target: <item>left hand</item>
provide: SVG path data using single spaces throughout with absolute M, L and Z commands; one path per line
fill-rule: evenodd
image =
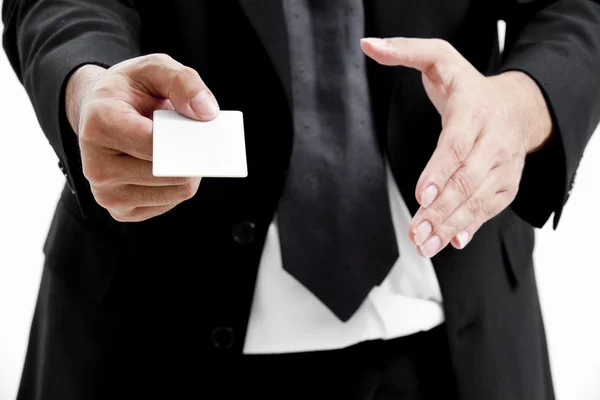
M 361 46 L 366 55 L 383 65 L 411 67 L 421 71 L 424 87 L 429 98 L 441 116 L 442 128 L 436 149 L 421 175 L 416 187 L 416 197 L 421 207 L 415 215 L 409 227 L 409 236 L 423 256 L 431 258 L 450 243 L 457 249 L 464 248 L 481 225 L 504 210 L 516 197 L 524 165 L 526 155 L 542 146 L 551 134 L 552 124 L 547 105 L 537 84 L 526 74 L 519 72 L 509 72 L 486 78 L 447 42 L 435 39 L 392 38 L 388 39 L 362 39 Z

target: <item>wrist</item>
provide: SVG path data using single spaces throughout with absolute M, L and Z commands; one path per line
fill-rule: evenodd
M 550 137 L 552 133 L 552 120 L 549 109 L 543 94 L 537 83 L 529 76 L 523 72 L 515 71 L 508 71 L 495 77 L 501 88 L 508 91 L 509 95 L 509 101 L 515 111 L 514 114 L 520 122 L 519 125 L 523 134 L 524 144 L 527 154 L 532 153 L 543 147 Z
M 96 80 L 100 75 L 106 71 L 103 67 L 91 64 L 87 64 L 80 67 L 75 71 L 70 76 L 65 89 L 65 109 L 67 119 L 71 127 L 76 134 L 78 133 L 79 119 L 81 104 L 89 88 Z

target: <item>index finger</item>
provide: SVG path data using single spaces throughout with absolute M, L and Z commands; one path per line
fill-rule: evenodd
M 471 151 L 481 130 L 480 124 L 474 122 L 467 112 L 461 112 L 450 118 L 441 133 L 436 148 L 418 180 L 415 190 L 415 195 L 418 202 L 422 207 L 427 208 L 437 197 L 443 190 L 450 177 L 458 170 L 467 158 Z
M 164 54 L 154 54 L 131 60 L 124 67 L 124 71 L 130 78 L 139 83 L 142 88 L 150 94 L 170 100 L 175 109 L 181 114 L 191 119 L 207 121 L 213 119 L 218 115 L 219 107 L 215 97 L 201 78 L 197 71 L 180 63 L 169 56 Z
M 141 115 L 127 104 L 116 100 L 106 100 L 92 104 L 86 116 L 80 139 L 85 142 L 95 143 L 97 145 L 130 155 L 136 158 L 152 162 L 153 146 L 153 140 L 152 136 L 153 124 L 151 120 Z
M 403 66 L 413 68 L 423 72 L 427 71 L 433 66 L 445 60 L 449 55 L 449 51 L 452 47 L 448 43 L 438 39 L 431 39 L 411 38 L 396 37 L 392 38 L 365 38 L 361 40 L 361 46 L 366 55 L 383 65 L 394 66 Z

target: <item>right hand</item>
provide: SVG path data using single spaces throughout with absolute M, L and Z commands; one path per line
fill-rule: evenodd
M 106 69 L 93 65 L 86 65 L 78 69 L 68 81 L 65 98 L 67 117 L 79 140 L 84 175 L 90 184 L 93 195 L 98 204 L 106 209 L 115 220 L 122 222 L 134 222 L 146 220 L 167 212 L 180 203 L 193 197 L 198 190 L 200 178 L 178 178 L 156 177 L 152 174 L 153 125 L 152 120 L 153 111 L 157 109 L 174 109 L 188 118 L 205 121 L 213 120 L 219 113 L 219 105 L 196 71 L 179 63 L 166 55 L 156 54 L 128 60 Z

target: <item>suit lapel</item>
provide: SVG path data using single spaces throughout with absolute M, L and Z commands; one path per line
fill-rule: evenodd
M 248 0 L 238 0 L 242 8 L 254 29 L 257 33 L 274 67 L 282 85 L 289 103 L 292 104 L 291 99 L 291 89 L 290 66 L 288 46 L 288 37 L 282 1 Z

